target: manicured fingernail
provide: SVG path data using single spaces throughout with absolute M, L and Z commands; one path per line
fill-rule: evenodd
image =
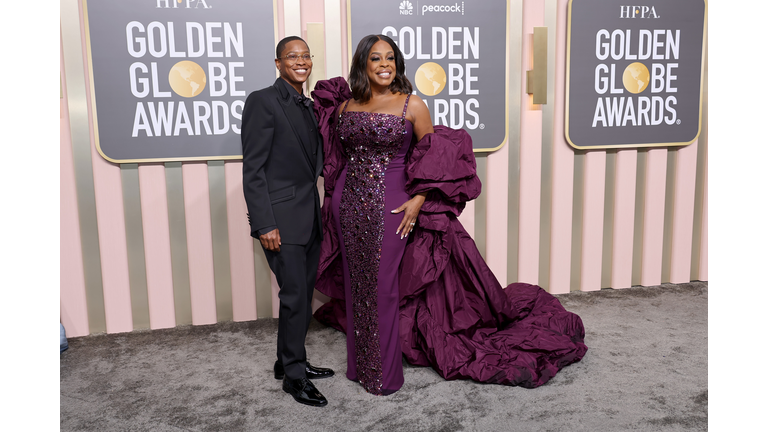
M 399 234 L 399 228 L 396 232 L 396 235 Z
M 403 234 L 402 236 L 401 234 L 401 241 L 404 237 Z

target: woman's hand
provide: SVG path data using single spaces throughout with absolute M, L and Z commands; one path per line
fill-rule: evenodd
M 417 194 L 412 198 L 390 213 L 396 214 L 404 212 L 403 218 L 395 234 L 401 234 L 401 239 L 406 238 L 409 233 L 413 231 L 420 209 L 425 201 L 426 197 L 426 192 Z

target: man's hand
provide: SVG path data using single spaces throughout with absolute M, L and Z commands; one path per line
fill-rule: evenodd
M 274 252 L 280 252 L 281 239 L 279 231 L 277 228 L 265 234 L 260 235 L 259 239 L 263 247 L 268 250 Z

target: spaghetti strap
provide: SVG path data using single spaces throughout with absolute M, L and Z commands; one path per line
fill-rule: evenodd
M 339 113 L 339 119 L 343 113 L 347 111 L 346 110 L 348 106 L 348 104 L 351 99 L 346 101 L 343 109 L 341 113 Z
M 402 116 L 402 120 L 404 123 L 405 119 L 406 113 L 409 100 L 411 94 L 408 94 L 405 102 Z

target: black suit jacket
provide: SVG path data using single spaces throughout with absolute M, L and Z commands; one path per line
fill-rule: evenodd
M 308 128 L 300 107 L 293 98 L 293 92 L 282 78 L 278 78 L 272 86 L 251 93 L 245 102 L 242 119 L 241 138 L 243 153 L 243 188 L 248 211 L 252 237 L 259 238 L 259 230 L 275 226 L 279 229 L 282 243 L 303 245 L 309 242 L 313 224 L 317 224 L 321 237 L 320 199 L 316 185 L 323 168 L 322 138 L 319 134 L 316 117 L 311 115 L 319 145 L 313 155 Z

